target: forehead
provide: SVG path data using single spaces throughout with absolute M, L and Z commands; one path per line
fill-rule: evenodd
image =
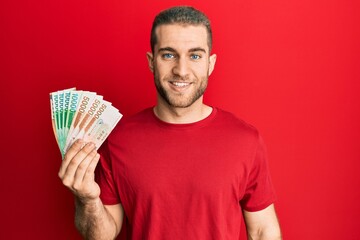
M 207 39 L 207 32 L 206 27 L 202 25 L 170 24 L 164 24 L 157 27 L 155 33 L 157 37 L 157 44 L 155 45 L 155 49 L 163 48 L 166 47 L 170 47 L 178 50 L 183 50 L 195 48 L 200 47 L 208 50 Z

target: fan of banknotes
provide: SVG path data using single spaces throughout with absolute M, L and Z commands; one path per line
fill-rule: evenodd
M 70 146 L 78 139 L 82 139 L 86 142 L 93 142 L 98 149 L 116 125 L 119 120 L 121 119 L 122 115 L 110 102 L 103 100 L 103 97 L 93 92 L 77 90 L 72 88 L 50 93 L 51 114 L 53 131 L 61 153 L 63 157 Z

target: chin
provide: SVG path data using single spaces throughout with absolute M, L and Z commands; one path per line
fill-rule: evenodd
M 171 107 L 176 108 L 187 108 L 191 106 L 193 104 L 170 104 Z
M 179 100 L 171 99 L 167 99 L 166 101 L 171 107 L 178 108 L 187 108 L 191 106 L 197 102 L 198 100 L 199 102 L 199 98 L 195 99 L 191 98 L 193 99 L 185 99 Z

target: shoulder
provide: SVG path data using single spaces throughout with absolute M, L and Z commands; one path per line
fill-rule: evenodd
M 119 133 L 124 134 L 135 129 L 138 129 L 147 125 L 151 122 L 153 121 L 153 119 L 152 108 L 147 108 L 145 109 L 132 115 L 124 115 L 118 123 L 112 132 L 110 136 L 118 135 Z
M 217 111 L 216 116 L 216 123 L 222 126 L 220 128 L 227 129 L 230 131 L 240 132 L 243 136 L 245 134 L 257 138 L 259 137 L 259 133 L 256 127 L 235 115 L 235 114 L 225 110 L 218 108 L 213 108 Z
M 141 111 L 131 115 L 122 116 L 124 117 L 121 119 L 116 127 L 119 128 L 121 128 L 125 126 L 128 127 L 128 125 L 139 124 L 143 124 L 141 123 L 147 122 L 151 119 L 152 119 L 153 114 L 152 113 L 152 108 L 148 108 L 141 110 Z

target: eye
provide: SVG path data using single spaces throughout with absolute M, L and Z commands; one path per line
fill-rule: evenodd
M 162 55 L 162 58 L 167 59 L 171 59 L 175 57 L 174 54 L 168 53 L 166 53 Z
M 192 54 L 191 57 L 191 59 L 195 60 L 199 60 L 201 57 L 201 56 L 196 54 Z

